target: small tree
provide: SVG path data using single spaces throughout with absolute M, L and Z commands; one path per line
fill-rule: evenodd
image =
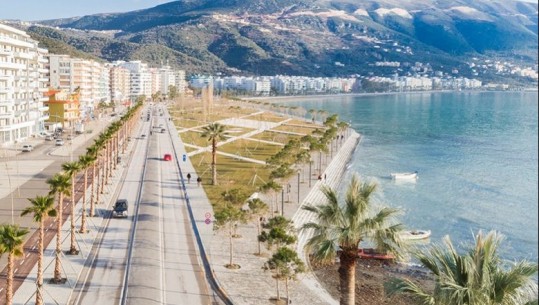
M 273 277 L 276 281 L 277 302 L 279 302 L 281 298 L 280 296 L 279 281 L 285 280 L 286 301 L 290 300 L 289 299 L 289 281 L 295 279 L 297 274 L 305 272 L 305 268 L 304 264 L 298 256 L 297 252 L 293 250 L 286 247 L 280 247 L 273 255 L 265 264 L 263 268 L 265 270 L 269 270 L 273 273 Z
M 221 195 L 222 199 L 227 203 L 224 203 L 230 205 L 233 207 L 243 210 L 243 205 L 247 199 L 248 197 L 247 193 L 242 189 L 238 188 L 234 188 L 236 189 L 232 189 L 222 192 Z M 233 228 L 233 236 L 231 237 L 237 238 L 241 237 L 237 232 L 237 223 Z
M 257 236 L 261 234 L 261 218 L 265 215 L 266 215 L 268 211 L 268 207 L 266 203 L 265 203 L 261 200 L 257 198 L 248 201 L 249 210 L 249 214 L 251 219 L 255 219 L 257 228 Z M 258 255 L 261 255 L 261 242 L 262 241 L 258 240 Z
M 246 213 L 240 208 L 226 203 L 223 207 L 215 212 L 215 218 L 214 229 L 218 230 L 225 229 L 227 232 L 229 240 L 229 263 L 225 267 L 232 269 L 237 269 L 241 267 L 233 262 L 233 238 L 235 233 L 235 229 L 238 223 L 245 222 L 246 217 Z
M 271 180 L 264 184 L 260 187 L 260 191 L 264 193 L 271 193 L 272 199 L 271 215 L 273 216 L 276 210 L 276 193 L 282 189 L 282 186 L 274 180 Z
M 279 247 L 292 244 L 296 241 L 293 225 L 291 221 L 282 216 L 275 216 L 277 217 L 270 218 L 267 223 L 263 225 L 264 230 L 258 237 L 259 241 L 266 243 L 268 249 L 272 249 L 274 246 Z

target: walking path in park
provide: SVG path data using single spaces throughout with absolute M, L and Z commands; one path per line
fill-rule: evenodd
M 234 271 L 224 267 L 229 261 L 228 239 L 225 233 L 213 231 L 213 209 L 202 186 L 197 186 L 195 169 L 188 158 L 180 163 L 186 189 L 186 196 L 189 200 L 193 216 L 204 250 L 210 262 L 212 272 L 222 290 L 227 294 L 235 305 L 274 304 L 269 300 L 277 296 L 276 283 L 269 272 L 261 268 L 270 255 L 265 249 L 262 256 L 253 255 L 257 252 L 257 231 L 254 223 L 240 225 L 237 232 L 241 237 L 234 240 L 234 262 L 242 267 Z M 347 130 L 344 139 L 336 141 L 337 149 L 328 164 L 322 163 L 322 180 L 317 179 L 318 175 L 293 178 L 283 194 L 277 194 L 277 204 L 282 204 L 284 216 L 293 220 L 296 229 L 309 220 L 309 216 L 300 207 L 305 204 L 323 202 L 324 198 L 319 188 L 323 183 L 333 188 L 338 188 L 347 165 L 360 139 L 359 134 L 352 130 Z M 103 228 L 102 217 L 88 218 L 90 232 L 86 234 L 77 234 L 77 242 L 80 249 L 79 255 L 63 257 L 64 272 L 69 281 L 63 285 L 53 285 L 45 283 L 45 304 L 66 304 L 72 292 L 73 287 L 83 267 L 94 240 Z M 318 282 L 313 273 L 307 272 L 298 276 L 298 281 L 290 284 L 290 299 L 293 304 L 338 304 Z M 51 156 L 63 158 L 63 162 L 68 161 L 72 154 L 100 132 L 96 121 L 92 134 L 76 137 L 70 147 L 68 145 L 60 147 L 51 152 Z M 14 304 L 32 304 L 35 285 L 36 266 L 15 294 Z M 114 172 L 111 183 L 107 187 L 98 210 L 109 210 L 118 184 L 126 171 L 125 164 Z M 24 188 L 25 183 L 37 173 L 27 173 L 25 177 L 14 178 L 10 189 L 4 187 L 0 188 L 0 206 L 5 211 L 9 203 L 10 194 L 16 193 L 15 186 Z M 251 135 L 272 128 L 255 120 L 238 118 L 226 121 L 229 125 L 242 124 L 254 129 Z M 45 279 L 53 277 L 54 243 L 50 243 L 45 252 Z M 188 155 L 183 144 L 178 135 L 174 133 L 173 140 L 177 156 Z M 70 222 L 68 218 L 63 227 L 63 248 L 69 248 L 69 232 Z M 296 251 L 305 259 L 302 248 L 308 237 L 299 232 Z M 13 166 L 13 158 L 16 151 L 7 149 L 5 154 L 7 167 Z M 259 198 L 269 204 L 276 199 L 266 194 L 259 194 Z M 80 222 L 80 213 L 82 204 L 80 199 L 76 207 L 77 226 Z M 9 222 L 9 213 L 2 213 L 0 221 Z M 37 194 L 41 195 L 47 191 L 47 186 L 43 185 Z M 36 225 L 31 223 L 25 224 L 20 225 L 38 229 Z M 305 165 L 302 173 L 309 173 L 309 165 Z M 186 174 L 191 173 L 191 182 L 187 183 Z M 33 198 L 36 194 L 25 194 L 24 198 Z M 281 297 L 284 297 L 284 285 L 281 284 Z M 0 267 L 5 267 L 5 258 L 1 263 Z M 135 142 L 130 142 L 130 151 Z M 235 155 L 239 160 L 245 157 Z M 169 128 L 174 128 L 168 120 Z M 233 138 L 246 138 L 242 136 Z

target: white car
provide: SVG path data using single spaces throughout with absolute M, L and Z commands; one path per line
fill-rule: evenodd
M 55 141 L 55 145 L 58 146 L 62 146 L 64 145 L 64 141 L 62 139 L 58 139 Z
M 25 152 L 31 152 L 33 149 L 33 145 L 27 144 L 26 144 L 22 146 L 22 151 Z

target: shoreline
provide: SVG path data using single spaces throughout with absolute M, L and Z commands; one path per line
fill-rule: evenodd
M 502 92 L 509 93 L 507 92 L 520 93 L 535 93 L 539 92 L 539 88 L 531 88 L 517 91 L 497 90 L 442 90 L 411 91 L 401 92 L 386 92 L 364 93 L 349 93 L 327 94 L 300 95 L 278 96 L 263 96 L 265 97 L 256 96 L 240 98 L 243 102 L 254 101 L 258 101 L 271 103 L 290 102 L 302 102 L 311 99 L 315 99 L 319 101 L 324 98 L 356 97 L 399 95 L 411 94 L 413 95 L 431 93 L 475 93 L 498 92 Z

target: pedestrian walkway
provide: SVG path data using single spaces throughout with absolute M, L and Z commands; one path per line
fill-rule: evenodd
M 206 254 L 211 266 L 212 273 L 218 284 L 235 305 L 261 305 L 272 304 L 270 299 L 276 297 L 276 283 L 270 272 L 264 272 L 261 267 L 268 259 L 270 254 L 266 249 L 261 256 L 254 255 L 257 251 L 257 230 L 254 222 L 249 224 L 241 225 L 236 229 L 241 238 L 234 239 L 234 248 L 233 263 L 241 265 L 240 269 L 232 270 L 225 267 L 229 262 L 229 254 L 228 237 L 226 233 L 213 231 L 213 209 L 202 187 L 197 186 L 195 182 L 188 183 L 184 180 L 186 184 L 186 194 L 189 199 L 194 219 L 194 224 L 197 228 Z M 297 229 L 301 226 L 307 218 L 294 216 L 303 214 L 299 208 L 302 204 L 321 202 L 319 187 L 323 182 L 331 187 L 336 188 L 357 145 L 359 138 L 358 134 L 351 129 L 347 141 L 334 140 L 342 145 L 329 165 L 323 164 L 325 168 L 322 175 L 326 177 L 325 181 L 318 181 L 315 176 L 307 174 L 309 168 L 307 164 L 301 172 L 305 174 L 302 180 L 301 175 L 296 179 L 291 179 L 289 187 L 281 195 L 281 204 L 284 208 L 284 216 L 293 220 Z M 290 298 L 294 304 L 320 305 L 325 304 L 339 304 L 318 282 L 313 273 L 299 274 L 299 282 L 290 284 Z M 189 159 L 180 162 L 183 175 L 190 173 L 196 179 L 195 170 Z M 175 137 L 175 144 L 178 154 L 187 154 L 184 146 L 179 137 Z M 269 204 L 273 199 L 269 195 L 259 194 L 260 198 Z M 300 232 L 301 243 L 297 246 L 303 248 L 305 238 Z M 254 122 L 250 122 L 249 128 L 255 128 L 259 125 Z M 248 134 L 256 134 L 264 130 L 256 129 Z M 303 249 L 298 249 L 299 253 L 303 254 Z M 281 296 L 285 291 L 281 286 Z

